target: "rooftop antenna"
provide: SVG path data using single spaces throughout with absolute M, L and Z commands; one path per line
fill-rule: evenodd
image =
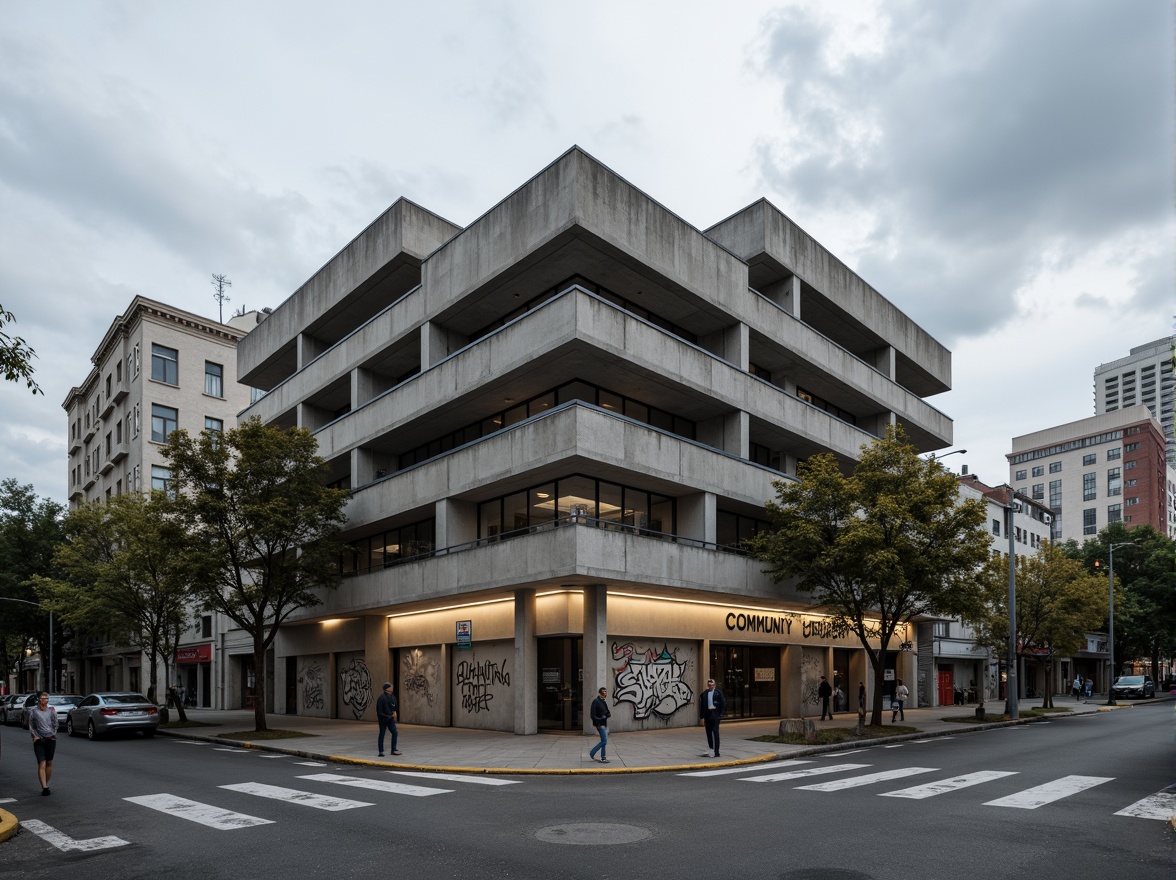
M 231 300 L 224 292 L 226 287 L 232 287 L 232 282 L 224 274 L 213 274 L 211 284 L 217 289 L 213 296 L 218 302 L 219 310 L 218 321 L 223 324 L 223 303 Z

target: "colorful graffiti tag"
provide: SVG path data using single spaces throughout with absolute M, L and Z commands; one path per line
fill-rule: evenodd
M 630 643 L 621 645 L 614 642 L 612 646 L 613 660 L 624 659 L 623 665 L 614 669 L 614 702 L 630 702 L 634 707 L 634 717 L 639 720 L 654 715 L 665 720 L 691 702 L 694 693 L 684 681 L 687 664 L 676 660 L 676 652 L 670 652 L 665 644 L 660 652 L 650 648 L 643 652 Z
M 356 658 L 344 669 L 339 672 L 341 691 L 341 696 L 344 703 L 350 707 L 356 719 L 360 719 L 372 701 L 372 681 L 370 672 L 364 660 Z

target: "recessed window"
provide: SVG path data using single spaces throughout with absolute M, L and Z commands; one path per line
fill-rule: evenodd
M 171 488 L 171 476 L 170 469 L 164 466 L 152 465 L 151 470 L 151 486 L 152 490 L 159 491 L 170 492 Z
M 166 443 L 171 433 L 178 428 L 178 409 L 157 404 L 152 404 L 152 434 L 151 438 L 153 442 Z
M 1061 460 L 1056 462 L 1051 462 L 1049 466 L 1049 470 L 1050 474 L 1059 473 L 1062 471 L 1062 464 Z
M 152 343 L 152 368 L 151 379 L 173 385 L 178 385 L 178 350 Z
M 223 365 L 205 361 L 205 394 L 220 398 L 224 398 L 223 375 Z

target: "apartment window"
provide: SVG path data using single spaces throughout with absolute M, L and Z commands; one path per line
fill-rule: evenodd
M 133 491 L 140 492 L 142 488 L 141 481 L 141 465 L 135 465 L 133 469 Z M 128 479 L 128 486 L 129 488 L 132 482 Z
M 1107 450 L 1106 457 L 1108 461 L 1121 459 L 1122 449 L 1119 447 L 1115 447 Z
M 172 479 L 170 469 L 164 466 L 152 465 L 151 470 L 151 487 L 153 491 L 159 491 L 170 492 Z
M 1016 471 L 1015 476 L 1015 480 L 1019 481 L 1027 479 L 1027 471 L 1023 469 Z
M 219 398 L 224 398 L 223 379 L 223 365 L 205 361 L 205 394 Z
M 1130 452 L 1137 451 L 1139 448 L 1139 443 L 1137 442 L 1125 444 L 1124 449 L 1125 451 Z
M 151 433 L 152 442 L 166 443 L 171 433 L 178 428 L 178 409 L 157 404 L 152 404 Z
M 992 519 L 992 533 L 994 537 L 1000 537 L 1001 533 L 1001 521 L 998 519 Z
M 1092 508 L 1083 510 L 1083 535 L 1093 535 L 1097 533 L 1097 524 L 1096 509 Z
M 204 430 L 208 432 L 219 433 L 223 433 L 223 420 L 206 416 L 204 422 Z
M 1082 463 L 1083 466 L 1089 466 L 1093 465 L 1097 463 L 1097 454 L 1087 454 L 1083 456 Z
M 173 385 L 178 385 L 178 350 L 152 343 L 152 368 L 151 379 Z
M 1062 502 L 1062 480 L 1054 480 L 1049 482 L 1049 503 L 1050 507 L 1056 509 L 1060 507 Z
M 1061 460 L 1056 462 L 1051 462 L 1049 466 L 1049 473 L 1053 474 L 1062 472 L 1062 464 Z
M 935 621 L 933 624 L 933 637 L 938 638 L 949 638 L 949 621 Z
M 1137 460 L 1131 460 L 1126 462 L 1123 466 L 1124 469 L 1131 469 L 1135 468 L 1137 464 Z
M 1032 496 L 1033 500 L 1044 500 L 1044 483 L 1039 483 L 1037 484 L 1033 484 L 1032 489 Z
M 115 439 L 116 443 L 121 444 L 123 441 L 123 424 L 120 419 L 116 424 Z
M 120 360 L 115 363 L 116 373 L 116 380 L 120 385 L 122 382 L 123 373 L 122 368 L 122 361 Z
M 133 430 L 130 434 L 131 438 L 133 439 L 138 437 L 141 429 L 141 415 L 140 404 L 136 403 L 133 409 Z
M 1096 491 L 1097 475 L 1094 473 L 1088 473 L 1083 475 L 1083 501 L 1093 500 L 1096 496 Z
M 1130 479 L 1125 481 L 1125 488 L 1131 488 L 1137 486 L 1137 479 Z
M 212 638 L 212 616 L 206 615 L 201 617 L 201 638 Z
M 1107 469 L 1107 492 L 1108 496 L 1116 496 L 1121 494 L 1121 469 L 1118 467 Z
M 1108 506 L 1108 524 L 1118 522 L 1122 520 L 1121 505 L 1119 504 L 1113 504 Z
M 1140 498 L 1137 496 L 1127 498 L 1125 502 L 1126 506 L 1137 506 L 1140 502 Z
M 133 348 L 132 352 L 128 357 L 128 371 L 133 378 L 137 378 L 140 372 L 141 362 L 140 346 L 137 342 Z
M 1032 467 L 1032 477 L 1039 477 L 1044 476 L 1044 466 L 1040 465 Z

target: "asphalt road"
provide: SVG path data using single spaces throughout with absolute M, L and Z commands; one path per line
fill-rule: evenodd
M 1025 878 L 1040 880 L 1156 880 L 1173 877 L 1172 832 L 1164 816 L 1176 813 L 1176 780 L 1170 703 L 850 752 L 834 752 L 768 766 L 687 774 L 465 777 L 413 776 L 365 767 L 305 763 L 301 759 L 172 739 L 60 740 L 52 796 L 40 797 L 26 732 L 6 727 L 0 773 L 0 804 L 22 819 L 22 831 L 0 847 L 0 874 L 6 878 L 293 878 L 410 877 L 419 878 L 631 878 L 637 875 L 843 880 L 854 878 Z

